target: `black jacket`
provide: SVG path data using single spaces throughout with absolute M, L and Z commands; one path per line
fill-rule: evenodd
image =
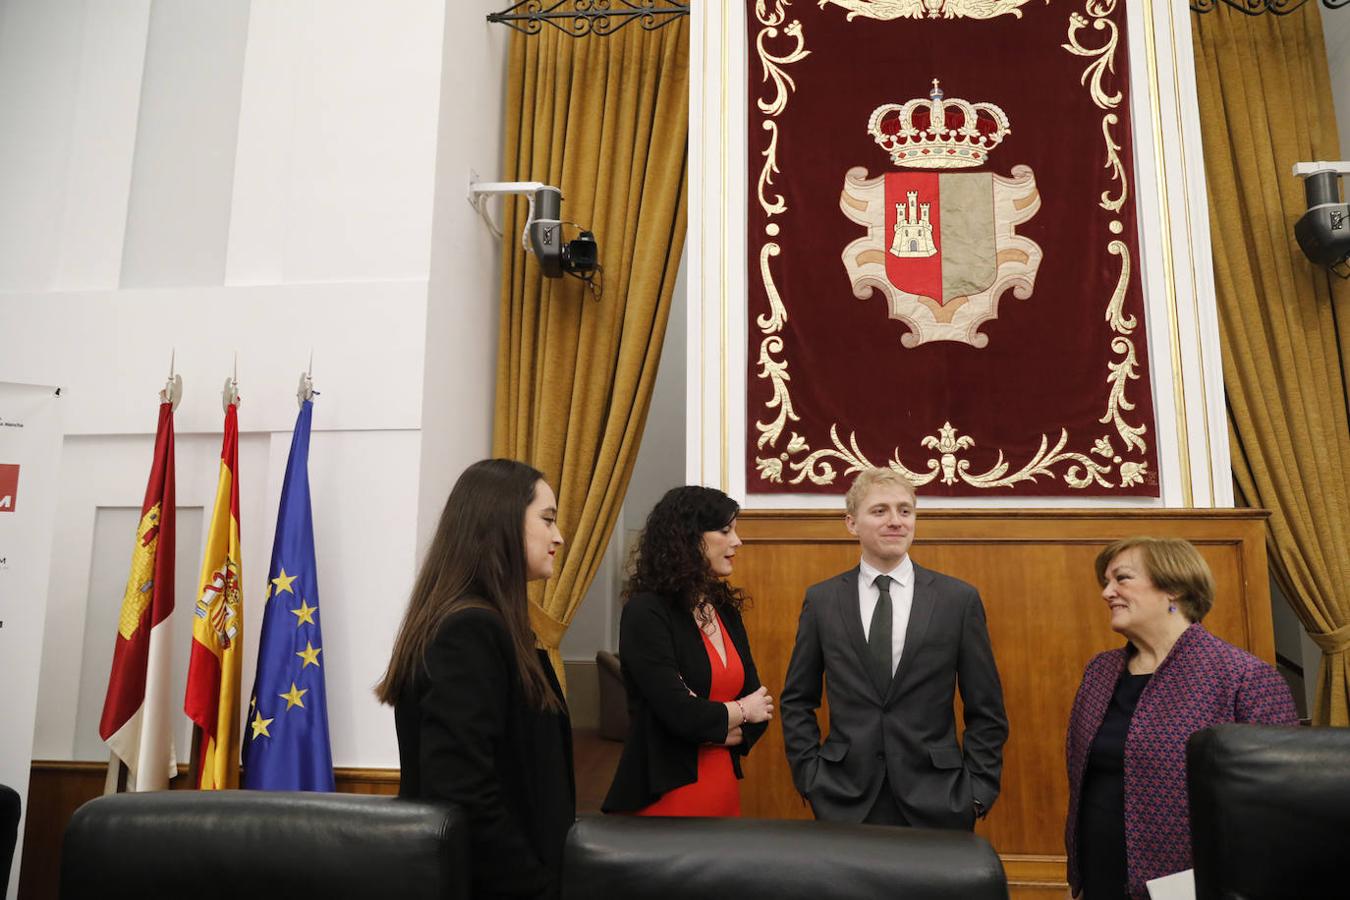
M 660 595 L 639 592 L 628 600 L 621 615 L 619 655 L 628 699 L 629 729 L 615 778 L 602 807 L 605 812 L 626 812 L 641 809 L 671 790 L 697 781 L 698 746 L 726 740 L 728 716 L 723 703 L 708 700 L 713 672 L 703 640 L 690 612 Z M 738 698 L 754 691 L 760 686 L 741 616 L 731 607 L 718 607 L 718 612 L 743 664 L 745 676 Z M 741 759 L 765 730 L 768 723 L 745 724 L 742 743 L 730 749 L 735 774 L 741 778 Z
M 401 767 L 400 796 L 455 801 L 469 812 L 475 898 L 556 896 L 564 841 L 576 814 L 570 723 L 566 714 L 538 710 L 526 703 L 510 637 L 499 615 L 490 609 L 469 608 L 450 615 L 427 652 L 426 667 L 397 701 L 395 715 Z M 555 692 L 561 694 L 550 664 L 540 650 L 542 664 Z

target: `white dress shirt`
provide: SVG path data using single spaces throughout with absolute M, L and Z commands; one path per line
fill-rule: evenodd
M 889 589 L 892 606 L 891 639 L 891 671 L 893 676 L 900 661 L 912 606 L 914 583 L 914 567 L 908 554 L 891 572 L 882 572 L 861 560 L 858 588 L 859 605 L 865 639 L 869 637 L 872 617 L 879 598 L 879 589 L 874 583 L 878 575 L 886 574 L 893 579 Z

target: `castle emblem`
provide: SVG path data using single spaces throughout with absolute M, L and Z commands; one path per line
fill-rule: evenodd
M 894 236 L 889 252 L 899 258 L 915 258 L 932 256 L 937 252 L 933 239 L 929 203 L 918 204 L 918 214 L 916 218 L 916 191 L 906 191 L 906 205 L 895 204 L 895 223 L 892 228 Z
M 862 166 L 847 171 L 840 201 L 842 213 L 868 230 L 844 249 L 843 261 L 856 297 L 870 300 L 878 290 L 887 301 L 888 315 L 909 326 L 900 343 L 908 349 L 932 340 L 954 340 L 982 349 L 989 341 L 978 329 L 996 316 L 999 298 L 1010 288 L 1018 299 L 1030 298 L 1042 256 L 1041 247 L 1014 230 L 1037 213 L 1041 200 L 1030 167 L 1014 165 L 1009 177 L 989 172 L 952 171 L 981 167 L 1011 132 L 1010 120 L 999 106 L 946 97 L 936 78 L 928 97 L 877 106 L 869 118 L 867 131 L 899 169 L 872 178 Z

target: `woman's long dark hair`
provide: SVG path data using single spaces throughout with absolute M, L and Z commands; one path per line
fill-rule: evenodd
M 634 552 L 631 575 L 624 588 L 625 599 L 641 591 L 665 595 L 682 607 L 691 609 L 704 600 L 719 606 L 729 606 L 739 611 L 748 599 L 740 589 L 732 587 L 712 572 L 704 553 L 703 532 L 719 530 L 731 524 L 739 512 L 739 505 L 720 490 L 700 486 L 681 486 L 669 490 L 651 511 Z
M 375 689 L 379 701 L 393 706 L 413 681 L 419 669 L 425 670 L 427 650 L 447 617 L 466 608 L 491 608 L 501 615 L 511 639 L 526 699 L 534 708 L 560 709 L 560 705 L 539 660 L 529 619 L 524 538 L 525 513 L 544 475 L 524 463 L 507 459 L 491 459 L 474 463 L 462 473 L 449 495 L 435 535 L 416 580 L 386 673 Z

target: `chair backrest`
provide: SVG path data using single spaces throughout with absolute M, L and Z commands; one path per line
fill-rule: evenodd
M 231 791 L 169 791 L 107 796 L 88 802 L 76 812 L 65 832 L 61 866 L 61 897 L 65 900 L 115 896 L 170 896 L 264 900 L 303 897 L 385 898 L 469 898 L 467 819 L 459 807 L 388 797 L 293 792 Z
M 626 738 L 629 725 L 626 690 L 619 658 L 612 652 L 601 650 L 596 655 L 600 710 L 599 734 L 607 740 L 622 741 Z
M 1350 840 L 1350 729 L 1269 727 L 1249 725 L 1221 725 L 1198 732 L 1189 740 L 1187 756 L 1189 803 L 1197 897 L 1202 900 L 1333 896 L 1325 890 L 1345 882 L 1344 867 Z
M 0 898 L 6 895 L 18 833 L 18 824 L 21 817 L 21 800 L 17 792 L 8 786 L 0 784 Z
M 918 829 L 844 825 L 799 821 L 732 819 L 674 819 L 610 816 L 581 818 L 568 835 L 563 872 L 563 900 L 621 897 L 630 900 L 704 900 L 708 897 L 855 900 L 878 898 L 924 898 L 928 900 L 1007 900 L 1006 877 L 999 858 L 985 839 L 968 833 Z

